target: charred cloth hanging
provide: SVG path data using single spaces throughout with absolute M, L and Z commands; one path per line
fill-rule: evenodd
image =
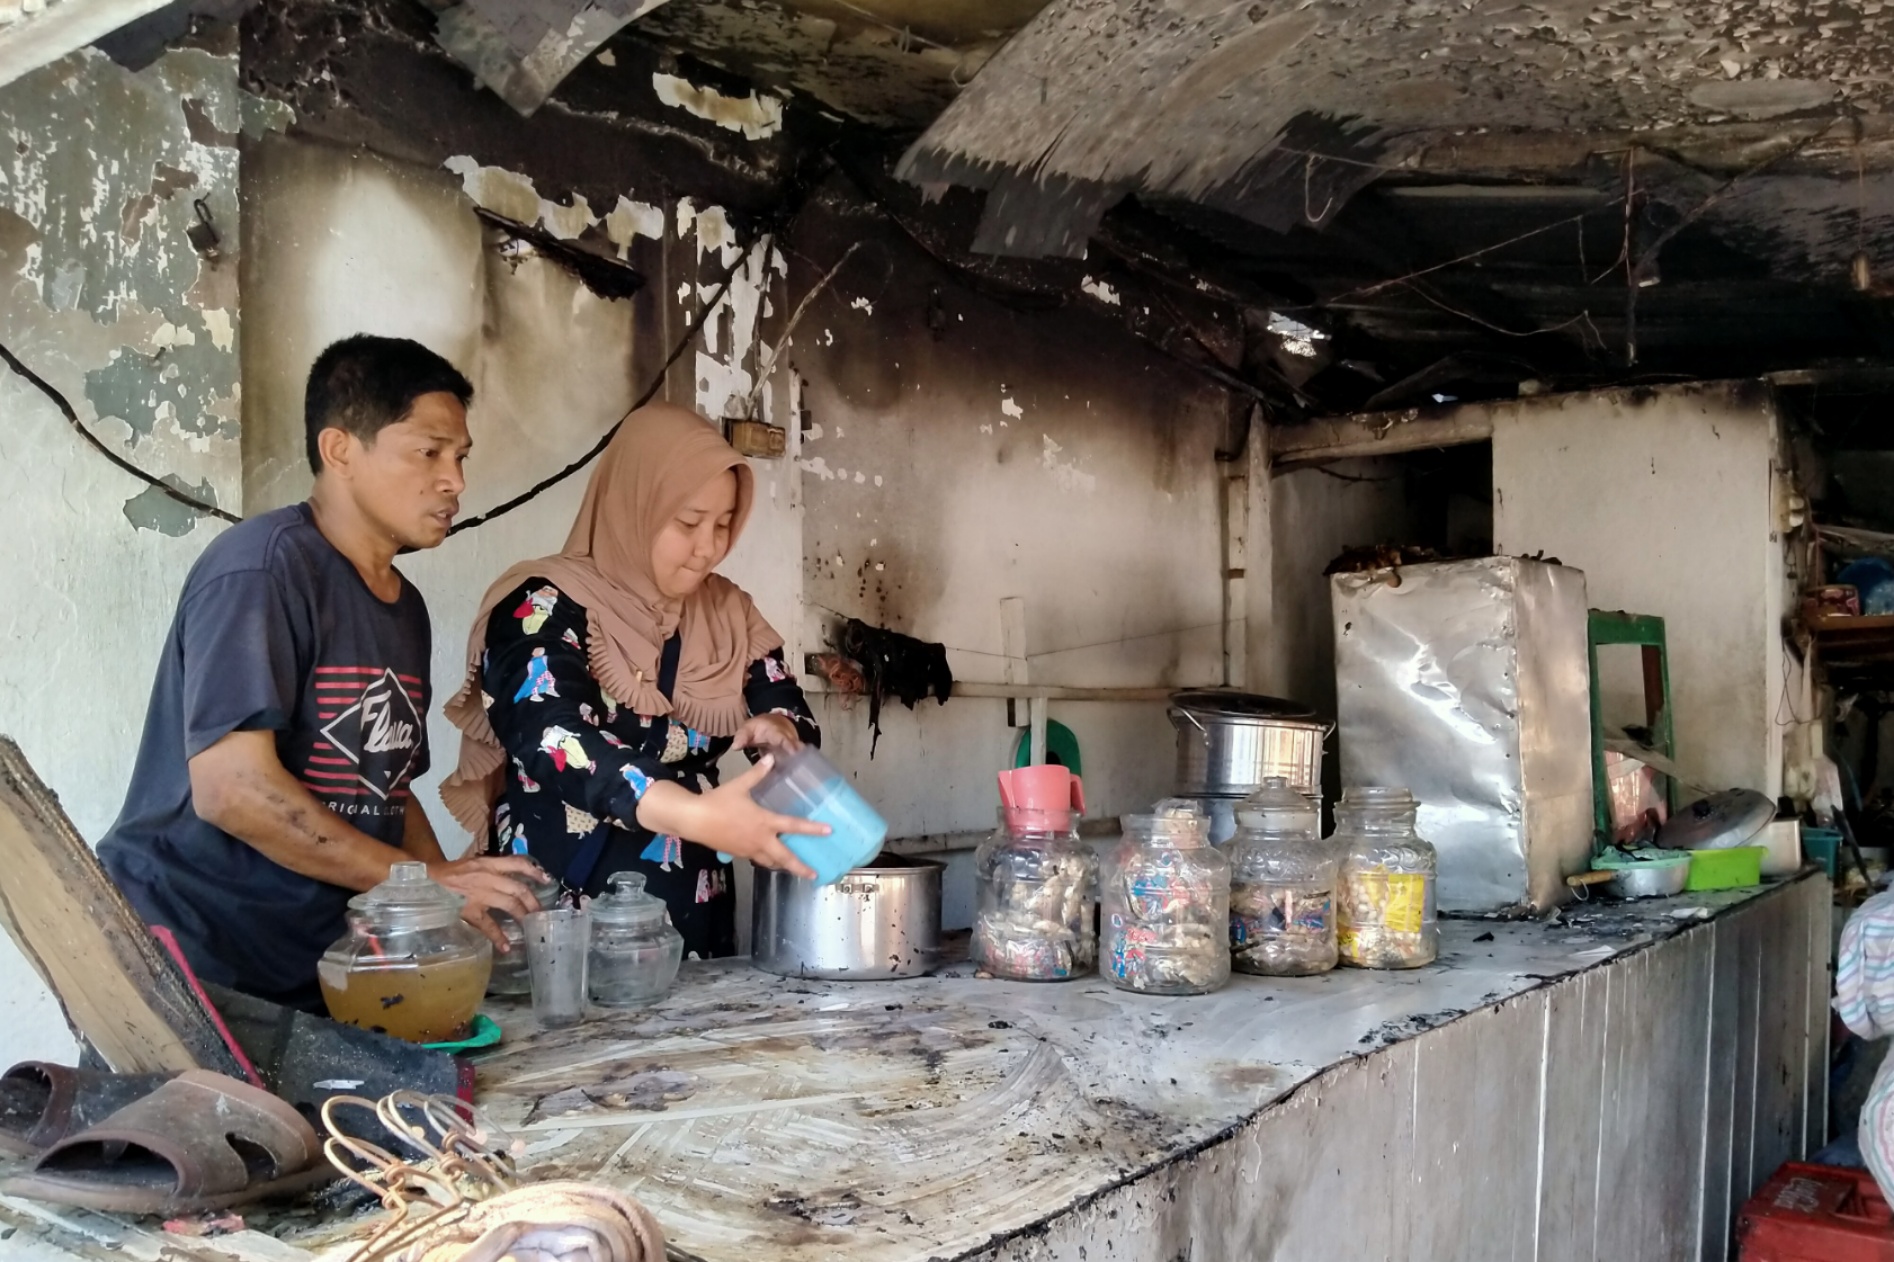
M 911 710 L 924 697 L 931 695 L 943 705 L 952 693 L 953 679 L 943 644 L 930 643 L 850 619 L 844 626 L 836 644 L 841 655 L 859 665 L 869 701 L 869 721 L 872 732 L 871 759 L 880 735 L 879 716 L 884 700 L 892 695 Z

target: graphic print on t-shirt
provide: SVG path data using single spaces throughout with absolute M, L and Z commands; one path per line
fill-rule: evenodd
M 315 684 L 320 732 L 329 747 L 311 756 L 308 773 L 318 792 L 348 793 L 361 791 L 356 784 L 384 800 L 402 787 L 420 749 L 424 730 L 417 703 L 421 695 L 421 680 L 385 668 L 365 667 L 317 667 Z

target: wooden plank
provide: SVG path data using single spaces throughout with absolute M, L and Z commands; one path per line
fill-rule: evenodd
M 1042 700 L 1084 702 L 1110 702 L 1146 704 L 1166 702 L 1179 690 L 1191 687 L 1214 687 L 1214 684 L 1180 685 L 1164 687 L 1075 687 L 1069 686 L 970 682 L 955 680 L 950 695 L 958 699 Z M 807 695 L 828 695 L 834 692 L 820 676 L 805 674 L 798 680 L 802 689 Z M 1023 721 L 1014 726 L 1026 726 Z
M 1702 1070 L 1710 1039 L 1708 1024 L 1714 969 L 1714 927 L 1695 928 L 1665 952 L 1651 952 L 1650 986 L 1643 997 L 1647 1016 L 1670 1050 L 1652 1074 L 1655 1101 L 1647 1132 L 1657 1175 L 1645 1189 L 1646 1220 L 1661 1224 L 1656 1239 L 1647 1246 L 1647 1256 L 1669 1259 L 1700 1254 L 1704 1172 L 1708 1158 L 1706 1128 L 1707 1084 Z
M 114 887 L 91 850 L 13 741 L 0 735 L 0 923 L 62 1003 L 70 1025 L 112 1069 L 125 1073 L 204 1068 L 242 1076 L 211 1021 L 135 912 Z
M 1807 933 L 1791 893 L 1760 901 L 1740 918 L 1758 927 L 1761 995 L 1757 1029 L 1755 1138 L 1751 1161 L 1751 1186 L 1745 1191 L 1745 1200 L 1785 1162 L 1800 1154 L 1805 1102 Z
M 1740 931 L 1735 917 L 1717 924 L 1711 963 L 1711 986 L 1706 1023 L 1708 1034 L 1706 1058 L 1703 1067 L 1706 1086 L 1704 1132 L 1705 1151 L 1699 1259 L 1703 1262 L 1726 1262 L 1730 1255 L 1730 1229 L 1738 1205 L 1731 1199 L 1734 1180 L 1732 1148 L 1735 1124 L 1739 994 L 1746 982 L 1741 973 Z
M 1497 1007 L 1473 1013 L 1418 1042 L 1413 1132 L 1414 1156 L 1406 1258 L 1452 1258 L 1460 1262 L 1502 1262 L 1531 1256 L 1538 1210 L 1538 1155 L 1547 998 L 1537 991 Z M 1481 1158 L 1470 1161 L 1468 1149 L 1477 1144 Z
M 1641 953 L 1616 971 L 1610 995 L 1601 1129 L 1598 1252 L 1599 1259 L 1670 1259 L 1694 1250 L 1699 1230 L 1694 1212 L 1701 1159 L 1695 1152 L 1702 1135 L 1699 1097 L 1680 1087 L 1701 1062 L 1701 1042 L 1693 1050 L 1681 1009 L 1692 965 L 1702 969 L 1707 990 L 1709 955 L 1696 956 L 1680 942 L 1661 950 Z
M 1341 459 L 1378 456 L 1489 441 L 1493 433 L 1493 409 L 1482 405 L 1452 406 L 1437 408 L 1411 408 L 1400 411 L 1324 419 L 1296 425 L 1279 424 L 1268 427 L 1272 472 L 1282 472 L 1304 465 Z
M 1538 1262 L 1597 1262 L 1598 1182 L 1601 1171 L 1600 1133 L 1603 1108 L 1603 1074 L 1606 1056 L 1608 994 L 1616 969 L 1596 969 L 1551 991 L 1545 1036 L 1545 1093 L 1540 1130 L 1540 1193 Z
M 1000 601 L 1000 608 L 1005 682 L 1010 685 L 1021 685 L 1027 682 L 1029 675 L 1029 663 L 1026 645 L 1026 619 L 1024 598 L 1007 596 Z
M 1730 1211 L 1732 1215 L 1746 1201 L 1756 1185 L 1753 1166 L 1757 1089 L 1757 1028 L 1762 1001 L 1761 938 L 1759 929 L 1748 917 L 1736 916 L 1722 930 L 1734 939 L 1736 954 L 1735 1016 L 1732 1067 L 1733 1078 L 1730 1161 Z
M 1806 1003 L 1807 1052 L 1805 1074 L 1805 1128 L 1802 1156 L 1813 1154 L 1828 1142 L 1828 1081 L 1830 1014 L 1829 999 L 1832 989 L 1831 932 L 1832 887 L 1827 880 L 1805 880 L 1797 896 L 1804 900 L 1809 944 Z

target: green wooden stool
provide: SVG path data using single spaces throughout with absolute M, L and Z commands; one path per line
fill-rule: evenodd
M 1603 645 L 1629 645 L 1641 648 L 1647 726 L 1656 749 L 1674 764 L 1675 749 L 1665 623 L 1662 617 L 1590 609 L 1588 622 L 1595 845 L 1601 849 L 1612 838 L 1609 786 L 1605 768 L 1604 721 L 1602 712 L 1598 650 Z M 1666 776 L 1666 794 L 1672 813 L 1677 809 L 1678 787 L 1674 777 Z

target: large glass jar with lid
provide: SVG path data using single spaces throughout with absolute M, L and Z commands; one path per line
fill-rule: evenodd
M 1094 925 L 1097 861 L 1091 849 L 1077 837 L 1077 821 L 1083 808 L 1082 783 L 1064 767 L 1048 765 L 1000 772 L 1001 807 L 997 831 L 975 851 L 976 909 L 970 954 L 977 967 L 992 976 L 1021 981 L 1062 981 L 1091 973 L 1095 963 L 1097 943 Z
M 1329 841 L 1345 850 L 1338 888 L 1338 946 L 1341 962 L 1358 967 L 1388 969 L 1416 968 L 1434 962 L 1438 952 L 1436 905 L 1437 858 L 1434 847 L 1415 833 L 1418 804 L 1404 787 L 1362 787 L 1346 789 L 1335 809 L 1337 829 Z
M 348 932 L 326 951 L 318 963 L 318 981 L 331 1017 L 337 1021 L 419 1043 L 448 1042 L 466 1037 L 486 990 L 493 958 L 492 943 L 459 916 L 464 899 L 429 879 L 424 863 L 394 863 L 385 882 L 349 900 Z
M 676 979 L 685 940 L 671 924 L 665 901 L 645 892 L 646 877 L 642 873 L 618 872 L 608 877 L 608 891 L 590 902 L 591 929 L 588 968 L 589 986 L 593 1002 L 606 1007 L 628 1007 L 653 1002 L 664 995 Z
M 1281 976 L 1311 975 L 1331 970 L 1338 961 L 1334 896 L 1341 854 L 1338 848 L 1321 840 L 1318 804 L 1291 787 L 1284 777 L 1272 777 L 1236 807 L 1237 833 L 1224 851 L 1231 865 L 1230 941 L 1233 969 L 1247 973 Z
M 1229 924 L 1230 869 L 1226 857 L 1207 843 L 1208 819 L 1191 802 L 1173 799 L 1158 803 L 1152 814 L 1123 817 L 1124 840 L 1106 857 L 1101 874 L 1100 972 L 1115 985 L 1131 991 L 1174 995 L 1207 993 L 1225 984 L 1230 975 Z
M 494 996 L 529 995 L 531 988 L 523 929 L 516 918 L 496 909 L 490 915 L 507 940 L 509 949 L 506 953 L 495 953 L 487 993 Z M 529 885 L 541 911 L 549 909 L 558 901 L 562 887 L 559 879 L 549 877 L 545 883 Z

